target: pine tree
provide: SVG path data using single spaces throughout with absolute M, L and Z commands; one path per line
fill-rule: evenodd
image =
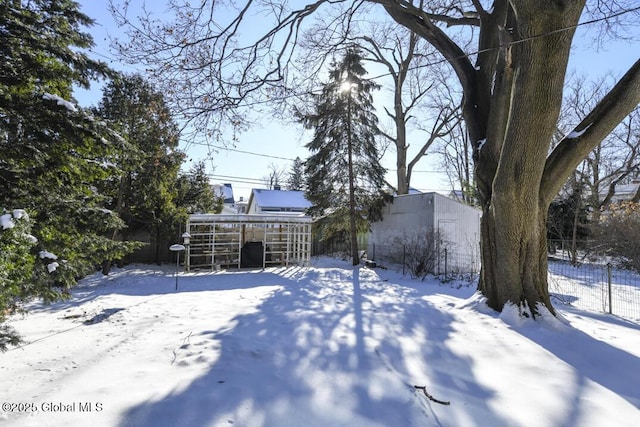
M 204 162 L 200 161 L 192 166 L 188 173 L 179 175 L 178 184 L 178 197 L 176 201 L 177 205 L 186 209 L 188 213 L 220 213 L 224 205 L 224 196 L 216 194 L 211 187 Z
M 111 196 L 110 207 L 115 210 L 127 225 L 126 234 L 144 230 L 150 234 L 152 245 L 156 248 L 155 261 L 160 262 L 159 243 L 186 219 L 186 210 L 176 205 L 178 172 L 186 155 L 178 150 L 179 138 L 179 129 L 173 120 L 161 94 L 156 91 L 139 75 L 123 76 L 111 81 L 105 88 L 96 113 L 109 122 L 110 126 L 117 131 L 126 142 L 126 148 L 113 157 L 112 162 L 120 173 L 104 191 Z
M 106 257 L 120 256 L 132 250 L 135 244 L 113 242 L 106 232 L 124 226 L 116 214 L 104 208 L 104 197 L 96 190 L 97 184 L 106 178 L 110 171 L 105 165 L 119 140 L 107 127 L 86 111 L 75 106 L 72 97 L 73 85 L 88 87 L 90 80 L 111 74 L 107 66 L 86 56 L 82 50 L 93 46 L 91 37 L 79 29 L 94 22 L 79 11 L 77 2 L 65 0 L 33 0 L 28 2 L 2 1 L 0 9 L 0 165 L 0 210 L 13 212 L 19 207 L 28 213 L 33 241 L 28 252 L 34 259 L 33 263 L 25 261 L 20 268 L 11 270 L 11 277 L 3 277 L 0 286 L 0 314 L 15 310 L 21 303 L 37 297 L 50 301 L 65 297 L 68 289 L 81 277 L 90 272 Z M 14 240 L 2 238 L 0 242 L 0 250 L 4 261 L 21 256 L 24 246 L 13 245 Z M 58 259 L 48 263 L 38 253 Z M 10 232 L 2 229 L 3 236 Z
M 104 210 L 104 197 L 96 191 L 96 184 L 106 178 L 109 172 L 104 163 L 118 142 L 112 132 L 87 112 L 75 106 L 72 101 L 73 85 L 88 87 L 90 80 L 100 76 L 108 76 L 111 72 L 105 64 L 89 59 L 80 49 L 92 47 L 91 36 L 80 31 L 80 27 L 91 25 L 93 21 L 79 11 L 77 3 L 71 1 L 36 0 L 28 2 L 12 1 L 3 3 L 0 14 L 1 41 L 0 48 L 0 112 L 0 189 L 0 207 L 5 209 L 22 208 L 28 211 L 34 225 L 34 232 L 41 247 L 65 260 L 49 281 L 69 287 L 107 254 L 121 254 L 132 248 L 127 245 L 115 244 L 104 234 L 107 229 L 123 226 L 117 216 Z
M 18 334 L 14 329 L 2 324 L 4 322 L 6 313 L 13 313 L 19 309 L 18 303 L 23 299 L 25 291 L 24 283 L 26 278 L 32 277 L 38 260 L 33 250 L 36 243 L 36 238 L 32 236 L 31 231 L 32 224 L 25 212 L 21 210 L 16 210 L 12 212 L 0 211 L 0 334 L 0 351 L 4 351 L 10 345 L 17 345 L 20 341 Z M 43 287 L 43 292 L 48 288 Z
M 333 63 L 329 73 L 329 81 L 323 85 L 321 93 L 314 97 L 314 112 L 307 114 L 299 113 L 300 120 L 306 128 L 314 130 L 313 138 L 306 146 L 312 154 L 305 163 L 305 172 L 307 176 L 306 195 L 313 205 L 310 212 L 315 216 L 323 218 L 320 233 L 323 241 L 344 240 L 349 236 L 353 265 L 358 263 L 357 233 L 366 231 L 370 222 L 379 218 L 385 197 L 383 189 L 385 170 L 380 164 L 375 138 L 379 133 L 371 91 L 380 88 L 377 84 L 363 77 L 366 73 L 359 51 L 355 48 L 349 48 L 339 63 Z
M 287 186 L 288 190 L 294 190 L 299 191 L 304 190 L 305 184 L 305 177 L 304 162 L 299 158 L 301 157 L 297 157 L 294 160 L 288 175 L 287 182 Z

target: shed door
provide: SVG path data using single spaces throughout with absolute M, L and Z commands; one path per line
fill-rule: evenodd
M 442 219 L 438 221 L 438 226 L 439 238 L 442 243 L 445 247 L 449 247 L 456 241 L 457 233 L 458 229 L 456 220 L 442 220 Z

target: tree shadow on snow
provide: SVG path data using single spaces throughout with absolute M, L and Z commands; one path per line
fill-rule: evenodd
M 590 399 L 584 396 L 590 386 L 590 382 L 594 382 L 616 394 L 636 407 L 640 409 L 640 360 L 637 356 L 598 339 L 574 327 L 564 330 L 541 334 L 539 328 L 518 328 L 517 332 L 539 345 L 573 368 L 576 376 L 576 384 L 572 386 L 576 391 L 573 397 L 573 402 L 568 406 L 573 408 L 561 425 L 579 425 L 582 406 L 589 403 Z M 631 322 L 611 316 L 563 306 L 564 311 L 570 311 L 578 316 L 589 317 L 601 322 L 636 330 L 640 330 L 640 326 Z M 556 334 L 561 334 L 561 340 Z
M 212 278 L 220 276 L 225 278 L 217 281 L 215 290 L 229 290 L 248 289 L 266 285 L 260 282 L 247 280 L 247 275 L 260 275 L 264 270 L 246 270 L 209 272 L 196 272 L 185 273 L 181 267 L 176 282 L 176 270 L 175 265 L 152 266 L 140 265 L 131 265 L 121 269 L 114 269 L 108 276 L 104 276 L 100 273 L 96 273 L 81 280 L 77 286 L 71 289 L 69 299 L 48 304 L 35 304 L 28 310 L 34 312 L 55 312 L 73 307 L 77 307 L 105 296 L 120 295 L 145 298 L 151 298 L 164 295 L 178 293 L 207 291 L 212 290 Z
M 236 316 L 232 329 L 192 331 L 192 342 L 200 341 L 215 356 L 205 373 L 184 387 L 177 387 L 167 395 L 138 404 L 123 414 L 120 426 L 166 426 L 225 425 L 260 426 L 300 425 L 311 426 L 373 426 L 440 425 L 438 412 L 450 407 L 437 408 L 413 390 L 413 384 L 426 385 L 432 394 L 472 393 L 478 399 L 489 399 L 492 392 L 477 385 L 467 361 L 461 359 L 443 344 L 452 330 L 453 316 L 430 305 L 415 288 L 383 282 L 375 273 L 357 269 L 327 269 L 322 271 L 299 268 L 281 268 L 261 275 L 260 282 L 281 287 L 257 307 L 257 311 Z M 493 425 L 507 425 L 495 414 L 486 413 Z M 211 275 L 209 281 L 219 279 L 229 286 L 226 275 Z

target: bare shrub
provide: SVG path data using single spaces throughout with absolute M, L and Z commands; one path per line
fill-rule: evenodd
M 408 271 L 412 278 L 418 278 L 422 280 L 430 273 L 434 272 L 442 251 L 442 242 L 440 234 L 431 228 L 423 228 L 413 233 L 404 232 L 400 235 L 394 235 L 389 237 L 390 247 L 388 258 L 393 264 L 403 265 Z
M 617 258 L 621 267 L 632 268 L 640 272 L 640 203 L 624 202 L 623 203 L 612 205 L 609 210 L 601 214 L 600 220 L 596 227 L 596 235 L 597 245 L 601 248 L 605 248 L 607 254 Z

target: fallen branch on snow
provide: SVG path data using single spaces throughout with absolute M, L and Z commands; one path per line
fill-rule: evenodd
M 435 398 L 427 392 L 426 387 L 427 386 L 422 386 L 414 385 L 415 390 L 422 390 L 425 396 L 430 400 L 436 403 L 438 403 L 444 405 L 450 405 L 450 401 L 445 401 L 439 400 Z

